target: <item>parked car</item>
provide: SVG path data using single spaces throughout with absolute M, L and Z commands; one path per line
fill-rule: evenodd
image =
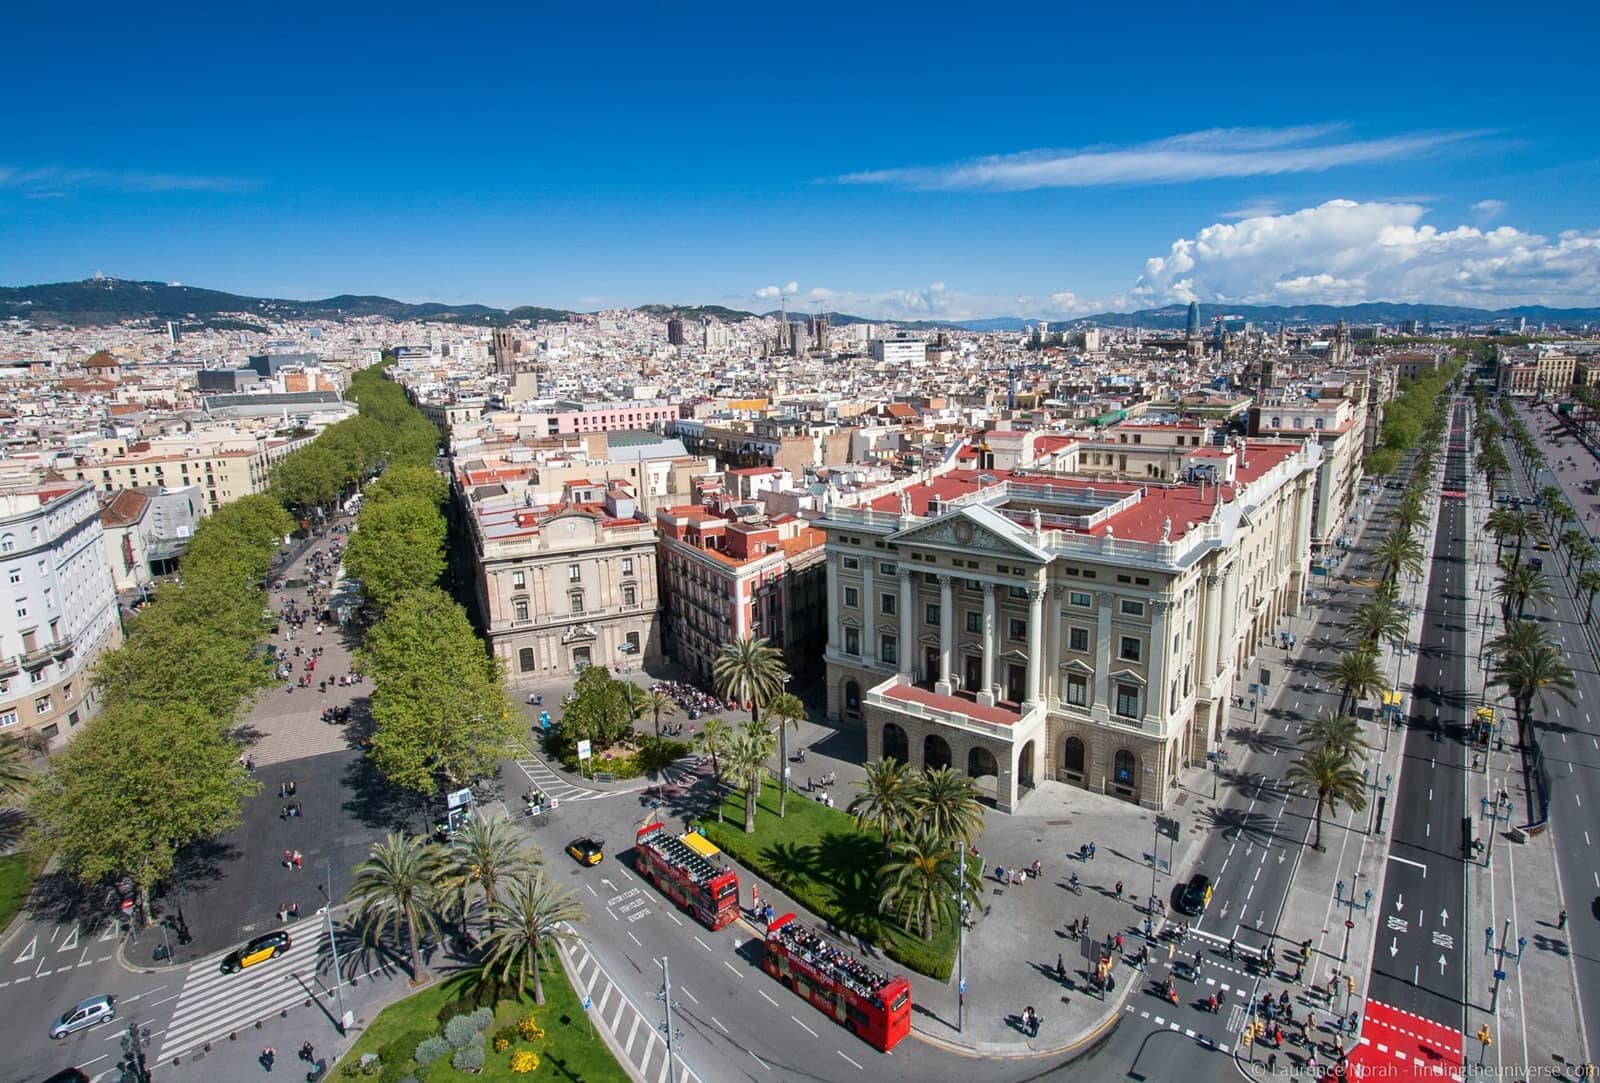
M 50 1026 L 49 1036 L 53 1039 L 60 1039 L 78 1031 L 108 1022 L 115 1018 L 115 997 L 103 994 L 83 1000 L 63 1014 Z
M 226 956 L 221 962 L 220 971 L 225 974 L 235 973 L 277 957 L 288 950 L 292 945 L 290 934 L 285 931 L 276 931 L 253 938 Z

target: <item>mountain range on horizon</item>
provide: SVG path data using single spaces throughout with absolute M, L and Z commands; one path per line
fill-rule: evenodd
M 576 311 L 530 305 L 506 309 L 476 304 L 408 303 L 381 296 L 344 294 L 320 300 L 260 298 L 183 285 L 99 277 L 79 281 L 0 288 L 0 318 L 63 326 L 102 326 L 130 321 L 175 322 L 192 327 L 268 330 L 267 323 L 291 320 L 339 320 L 369 317 L 493 326 L 565 319 Z M 1351 305 L 1201 305 L 1203 324 L 1220 314 L 1259 325 L 1327 325 L 1342 319 L 1354 325 L 1396 324 L 1405 319 L 1440 324 L 1485 323 L 1526 318 L 1530 323 L 1574 327 L 1600 323 L 1600 307 L 1556 309 L 1537 305 L 1492 309 L 1407 303 L 1371 302 Z M 1007 316 L 965 320 L 883 320 L 830 311 L 821 313 L 835 326 L 870 323 L 910 330 L 961 329 L 982 332 L 1018 331 L 1043 322 L 1052 330 L 1083 326 L 1134 327 L 1156 330 L 1181 330 L 1185 325 L 1188 305 L 1176 304 L 1124 313 L 1102 312 L 1064 320 Z M 715 305 L 646 304 L 633 309 L 663 318 L 738 320 L 779 317 L 780 310 L 758 313 Z M 813 313 L 789 312 L 790 319 L 804 319 Z

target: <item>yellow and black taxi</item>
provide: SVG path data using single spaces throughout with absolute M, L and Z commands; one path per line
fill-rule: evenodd
M 1201 915 L 1213 897 L 1213 882 L 1204 874 L 1196 873 L 1182 889 L 1178 899 L 1178 909 L 1186 915 L 1195 916 Z
M 567 845 L 566 852 L 581 865 L 588 866 L 598 865 L 603 860 L 604 846 L 603 840 L 592 836 L 584 836 L 574 840 Z
M 220 971 L 225 974 L 235 973 L 277 957 L 287 951 L 292 945 L 291 937 L 287 931 L 276 931 L 253 938 L 224 958 L 220 965 Z

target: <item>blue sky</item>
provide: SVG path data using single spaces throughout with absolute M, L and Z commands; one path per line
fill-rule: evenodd
M 33 4 L 7 17 L 13 50 L 0 80 L 12 117 L 0 146 L 0 283 L 13 285 L 109 274 L 292 298 L 375 292 L 406 299 L 591 308 L 662 301 L 771 308 L 781 292 L 800 310 L 821 306 L 883 317 L 1053 316 L 1181 301 L 1227 302 L 1405 300 L 1478 304 L 1600 305 L 1600 121 L 1587 52 L 1600 29 L 1593 5 L 1564 5 L 1553 13 L 1466 4 L 1396 13 L 1394 4 L 1305 15 L 1269 8 L 1070 7 L 1005 8 L 815 4 L 787 10 L 691 5 L 346 6 L 164 9 L 160 13 Z

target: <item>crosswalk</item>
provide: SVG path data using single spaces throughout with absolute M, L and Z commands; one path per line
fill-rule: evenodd
M 615 984 L 587 948 L 581 944 L 569 951 L 564 951 L 569 978 L 598 1026 L 603 1026 L 613 1035 L 616 1046 L 635 1071 L 631 1073 L 646 1083 L 701 1083 L 701 1078 L 679 1059 L 680 1072 L 676 1080 L 669 1080 L 669 1060 L 665 1042 L 653 1019 L 645 1015 Z
M 325 926 L 315 922 L 292 927 L 293 946 L 280 957 L 231 975 L 219 972 L 223 952 L 195 962 L 187 972 L 171 1022 L 159 1036 L 160 1059 L 187 1055 L 193 1050 L 268 1017 L 322 998 L 329 1014 L 338 1014 L 332 999 L 334 990 L 331 980 L 332 959 Z
M 560 802 L 590 800 L 613 795 L 614 791 L 600 791 L 574 785 L 550 767 L 537 755 L 524 745 L 522 754 L 515 761 L 534 787 Z

